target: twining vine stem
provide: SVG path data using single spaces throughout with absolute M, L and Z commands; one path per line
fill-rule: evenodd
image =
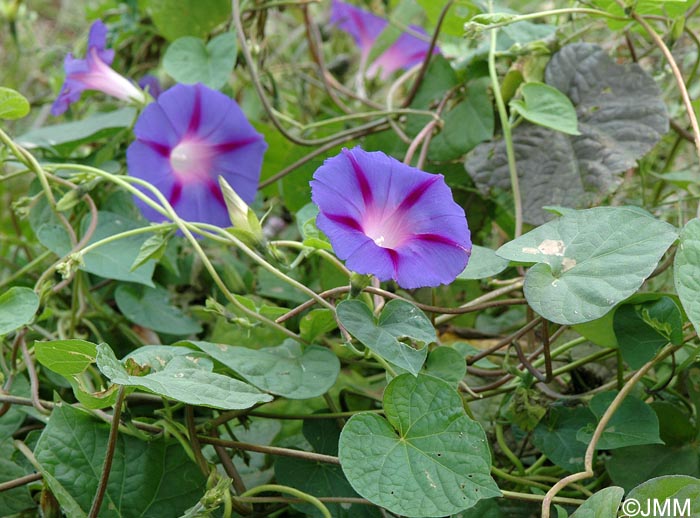
M 119 388 L 113 414 L 104 462 L 96 493 L 93 500 L 90 510 L 88 514 L 88 518 L 97 518 L 106 492 L 117 442 L 120 419 L 126 393 L 126 387 L 122 385 Z
M 658 363 L 681 348 L 685 344 L 669 346 L 663 350 L 654 358 L 641 367 L 625 384 L 608 407 L 596 427 L 590 442 L 586 450 L 584 458 L 584 471 L 575 473 L 561 479 L 548 491 L 542 503 L 542 511 L 541 518 L 550 518 L 550 511 L 552 502 L 557 493 L 570 484 L 592 477 L 595 473 L 593 469 L 593 463 L 597 445 L 607 425 L 626 397 L 640 380 Z

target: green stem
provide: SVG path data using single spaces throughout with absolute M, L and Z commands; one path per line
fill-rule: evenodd
M 392 377 L 396 377 L 398 375 L 397 374 L 393 367 L 383 358 L 380 355 L 373 353 L 371 355 Z
M 693 137 L 694 142 L 698 159 L 700 159 L 700 128 L 690 96 L 681 72 L 671 52 L 663 40 L 642 16 L 632 11 L 631 16 L 647 33 L 664 56 L 673 73 L 675 79 L 688 117 L 691 124 Z M 624 3 L 620 0 L 615 1 L 624 8 Z M 697 210 L 700 211 L 700 206 Z
M 305 285 L 283 273 L 266 261 L 237 238 L 223 229 L 213 225 L 203 224 L 198 224 L 192 228 L 204 228 L 219 234 L 231 244 L 235 245 L 240 250 L 260 266 L 281 280 L 287 283 L 309 296 L 319 304 L 329 309 L 334 310 L 334 306 Z
M 596 360 L 602 359 L 608 356 L 611 356 L 615 354 L 615 349 L 604 349 L 602 350 L 580 359 L 569 363 L 553 371 L 553 376 L 558 376 L 566 372 L 568 372 L 588 363 L 590 363 Z
M 500 478 L 507 481 L 524 486 L 534 487 L 545 490 L 549 489 L 548 485 L 538 482 L 530 480 L 530 479 L 513 475 L 495 466 L 491 466 L 491 473 Z
M 0 142 L 4 143 L 10 150 L 15 157 L 37 175 L 39 181 L 53 211 L 55 211 L 56 202 L 49 184 L 44 170 L 35 158 L 30 154 L 26 152 L 12 140 L 10 136 L 1 129 L 0 130 Z
M 625 21 L 628 18 L 615 15 L 608 12 L 590 8 L 563 8 L 561 9 L 556 9 L 541 11 L 533 13 L 519 15 L 504 21 L 486 25 L 484 27 L 485 30 L 495 29 L 523 21 L 541 18 L 551 16 L 555 16 L 573 14 L 586 14 L 603 17 L 615 20 Z
M 432 118 L 434 120 L 439 120 L 435 113 L 431 111 L 405 108 L 398 108 L 396 109 L 381 110 L 349 114 L 319 121 L 308 124 L 300 124 L 292 119 L 287 120 L 292 124 L 296 125 L 300 130 L 304 131 L 336 123 L 341 123 L 360 118 L 365 118 L 380 117 L 398 115 L 418 115 Z M 276 112 L 279 117 L 287 119 L 283 114 Z
M 333 265 L 344 274 L 349 276 L 351 273 L 337 257 L 325 250 L 321 249 L 311 248 L 303 244 L 296 241 L 282 240 L 271 241 L 270 246 L 283 247 L 288 247 L 300 250 L 312 250 L 314 254 L 318 255 Z
M 520 475 L 525 475 L 525 469 L 522 463 L 514 453 L 509 447 L 506 442 L 503 432 L 503 428 L 502 424 L 498 423 L 495 426 L 496 436 L 497 442 L 502 451 L 511 462 L 517 469 Z
M 547 455 L 542 454 L 534 463 L 527 468 L 525 470 L 525 474 L 528 475 L 535 473 L 539 470 L 548 459 Z
M 284 414 L 265 412 L 252 411 L 247 413 L 248 416 L 254 417 L 274 419 L 293 420 L 312 420 L 327 419 L 348 418 L 360 413 L 367 413 L 365 412 L 380 414 L 384 413 L 384 409 L 377 409 L 373 410 L 367 410 L 345 411 L 328 413 L 310 414 Z
M 239 496 L 244 497 L 249 497 L 264 492 L 276 492 L 288 494 L 303 500 L 317 508 L 322 514 L 324 518 L 333 518 L 327 507 L 319 500 L 315 497 L 291 487 L 274 484 L 265 484 L 251 489 Z
M 506 498 L 534 502 L 542 502 L 546 496 L 541 495 L 501 490 L 502 495 Z M 586 502 L 585 500 L 573 498 L 561 497 L 554 497 L 552 501 L 553 503 L 565 505 L 577 505 L 579 506 Z
M 588 340 L 584 337 L 580 337 L 566 343 L 551 351 L 550 355 L 553 359 L 557 357 L 576 346 L 586 342 Z M 531 363 L 533 367 L 538 367 L 544 364 L 545 360 L 542 356 Z
M 153 232 L 157 232 L 161 230 L 175 228 L 177 224 L 171 223 L 163 223 L 159 224 L 153 224 L 145 227 L 141 227 L 118 233 L 104 238 L 89 245 L 77 252 L 83 256 L 97 248 L 119 240 L 146 233 Z
M 112 174 L 97 168 L 75 164 L 52 164 L 53 169 L 69 169 L 85 172 L 106 179 L 130 192 L 155 210 L 172 220 L 188 241 L 201 260 L 214 282 L 228 300 L 234 307 L 245 315 L 257 320 L 297 341 L 305 342 L 300 336 L 279 324 L 250 309 L 241 303 L 227 287 L 219 275 L 198 241 L 193 235 L 190 229 L 197 229 L 197 226 L 185 222 L 177 215 L 172 207 L 159 190 L 148 182 L 132 177 L 124 177 Z M 131 184 L 139 185 L 151 191 L 158 201 L 156 202 Z
M 503 137 L 505 143 L 509 174 L 514 205 L 515 220 L 514 239 L 522 235 L 523 219 L 522 202 L 517 171 L 510 124 L 505 104 L 502 96 L 495 63 L 495 57 L 497 46 L 497 29 L 491 30 L 491 37 L 488 58 L 488 63 L 489 73 L 491 80 L 493 93 L 502 127 Z M 489 1 L 491 13 L 493 10 L 493 0 Z

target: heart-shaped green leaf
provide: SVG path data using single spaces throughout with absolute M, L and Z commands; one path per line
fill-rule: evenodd
M 23 287 L 12 287 L 0 296 L 0 336 L 8 333 L 30 322 L 34 316 L 39 306 L 39 298 L 34 291 L 29 288 Z
M 219 89 L 225 85 L 235 65 L 237 53 L 237 44 L 235 34 L 227 32 L 217 36 L 207 43 L 198 37 L 186 36 L 178 39 L 169 46 L 163 59 L 163 65 L 168 74 L 178 82 L 186 84 L 202 83 L 214 89 Z
M 322 309 L 316 309 L 311 311 L 302 317 L 299 324 L 301 337 L 308 342 L 312 343 L 325 334 L 337 328 L 334 311 L 324 308 Z
M 460 395 L 444 381 L 425 375 L 413 376 L 405 374 L 395 378 L 386 388 L 383 400 L 386 419 L 370 412 L 354 415 L 343 428 L 339 444 L 339 456 L 343 470 L 349 482 L 360 495 L 394 513 L 410 517 L 439 517 L 455 513 L 473 506 L 481 499 L 501 496 L 498 487 L 490 475 L 491 457 L 485 434 L 480 425 L 465 414 Z
M 329 350 L 318 346 L 311 346 L 304 349 L 294 340 L 287 340 L 279 347 L 269 347 L 257 350 L 242 347 L 198 341 L 188 341 L 193 345 L 227 366 L 250 383 L 263 390 L 292 399 L 307 399 L 319 396 L 327 392 L 334 384 L 340 370 L 340 363 L 336 355 Z
M 151 259 L 132 271 L 131 267 L 139 254 L 143 244 L 148 239 L 146 234 L 134 235 L 106 243 L 84 254 L 81 270 L 106 278 L 131 282 L 153 286 L 152 278 L 156 262 Z M 52 213 L 47 203 L 37 203 L 30 214 L 30 220 L 40 242 L 48 249 L 60 256 L 64 256 L 70 252 L 71 244 L 67 233 Z M 97 216 L 97 224 L 88 244 L 92 244 L 111 236 L 141 227 L 142 224 L 123 215 L 107 211 L 98 211 Z M 81 222 L 81 229 L 83 236 L 91 224 L 91 215 L 87 215 Z
M 435 341 L 435 330 L 430 321 L 420 309 L 406 301 L 396 299 L 387 303 L 377 321 L 369 307 L 364 303 L 358 300 L 350 300 L 341 302 L 337 307 L 337 314 L 340 321 L 347 331 L 364 345 L 389 362 L 415 375 L 419 372 L 427 356 L 427 346 L 416 349 L 399 340 L 406 338 L 422 344 L 428 344 Z
M 76 121 L 38 127 L 16 138 L 17 143 L 30 149 L 41 148 L 50 149 L 54 152 L 60 152 L 62 156 L 68 156 L 71 150 L 83 143 L 111 137 L 133 124 L 136 114 L 136 109 L 128 107 L 105 113 L 97 113 L 93 115 Z
M 359 496 L 350 485 L 344 475 L 339 465 L 309 461 L 295 458 L 279 456 L 275 460 L 274 467 L 277 483 L 297 488 L 310 495 L 320 497 L 329 494 L 352 498 Z M 340 430 L 336 421 L 331 419 L 304 420 L 302 431 L 303 435 L 312 446 L 315 452 L 323 454 L 337 456 Z M 381 516 L 379 509 L 373 506 L 362 505 L 334 504 L 326 504 L 333 518 L 377 518 Z M 294 508 L 311 518 L 322 518 L 322 513 L 315 507 L 309 504 L 291 504 Z
M 543 83 L 532 82 L 524 84 L 521 88 L 523 99 L 512 100 L 510 104 L 512 111 L 516 112 L 525 119 L 535 124 L 571 135 L 579 135 L 576 111 L 571 101 L 564 93 L 553 87 Z
M 622 487 L 627 491 L 653 478 L 666 475 L 686 475 L 696 477 L 700 476 L 700 464 L 696 446 L 688 445 L 681 447 L 673 447 L 657 444 L 650 444 L 617 449 L 612 451 L 606 463 L 606 470 L 614 484 Z
M 73 390 L 75 396 L 84 407 L 93 409 L 106 408 L 114 405 L 117 397 L 117 387 L 113 385 L 108 387 L 103 391 L 101 386 L 96 389 L 92 383 L 87 383 L 83 374 L 89 366 L 96 362 L 97 345 L 87 341 L 75 339 L 35 342 L 34 349 L 37 360 L 46 367 L 66 378 Z
M 173 41 L 183 36 L 206 37 L 216 26 L 225 22 L 231 17 L 231 2 L 227 0 L 149 0 L 145 4 L 157 30 L 166 40 Z
M 27 115 L 30 110 L 30 105 L 27 99 L 18 92 L 12 89 L 4 87 L 0 87 L 0 119 L 18 119 Z
M 606 426 L 596 446 L 600 450 L 607 450 L 631 446 L 662 443 L 660 436 L 659 423 L 658 417 L 651 407 L 636 397 L 630 396 L 624 399 Z M 597 395 L 590 401 L 589 407 L 595 416 L 600 420 L 616 396 L 615 392 L 606 392 Z M 579 430 L 576 436 L 577 440 L 587 444 L 590 442 L 595 426 L 591 424 Z
M 99 344 L 97 348 L 97 366 L 113 383 L 138 388 L 179 401 L 189 404 L 222 409 L 247 409 L 259 403 L 272 401 L 272 397 L 259 391 L 255 387 L 235 379 L 200 368 L 195 361 L 190 362 L 193 366 L 188 366 L 183 356 L 176 356 L 161 370 L 141 376 L 131 375 L 117 359 L 107 344 Z
M 570 325 L 591 321 L 603 316 L 617 304 L 637 291 L 644 281 L 653 271 L 666 250 L 678 237 L 674 227 L 653 217 L 643 210 L 632 207 L 599 207 L 586 210 L 568 211 L 562 216 L 502 246 L 496 253 L 503 258 L 525 263 L 537 263 L 527 273 L 524 286 L 525 296 L 532 308 L 545 318 L 557 323 Z
M 576 439 L 578 433 L 582 428 L 596 425 L 595 417 L 588 408 L 580 407 L 571 408 L 555 405 L 550 410 L 546 418 L 538 424 L 534 431 L 533 440 L 535 446 L 555 464 L 570 472 L 576 472 L 584 469 L 584 457 L 587 446 Z

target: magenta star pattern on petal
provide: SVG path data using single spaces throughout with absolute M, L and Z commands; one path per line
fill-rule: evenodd
M 167 198 L 179 216 L 186 220 L 213 224 L 223 227 L 230 226 L 227 209 L 217 179 L 222 176 L 246 203 L 251 203 L 256 194 L 263 158 L 267 145 L 262 135 L 253 128 L 236 102 L 222 93 L 200 84 L 192 85 L 177 85 L 163 92 L 156 102 L 149 104 L 138 118 L 134 128 L 136 139 L 127 149 L 127 167 L 130 175 L 150 182 Z M 136 199 L 144 215 L 150 221 L 163 221 L 164 217 L 146 204 Z
M 103 22 L 97 20 L 92 24 L 88 39 L 88 45 L 85 59 L 75 59 L 71 53 L 66 55 L 64 62 L 64 68 L 66 76 L 60 92 L 53 104 L 51 111 L 52 115 L 57 116 L 65 112 L 71 103 L 75 102 L 81 97 L 83 90 L 97 90 L 125 101 L 145 102 L 145 95 L 132 82 L 112 69 L 110 65 L 114 58 L 114 51 L 105 48 L 106 42 L 107 29 Z
M 370 12 L 338 0 L 332 0 L 330 22 L 350 35 L 360 48 L 362 62 L 366 63 L 372 47 L 381 33 L 389 25 L 386 20 Z M 430 48 L 429 43 L 411 34 L 404 33 L 381 55 L 367 67 L 366 76 L 370 78 L 379 75 L 382 80 L 388 79 L 391 74 L 397 70 L 410 68 L 424 60 Z M 422 28 L 415 26 L 410 26 L 413 31 L 427 36 Z M 440 52 L 437 47 L 433 50 L 433 54 Z
M 317 226 L 328 236 L 335 252 L 353 271 L 377 276 L 381 280 L 393 279 L 402 287 L 407 289 L 451 283 L 466 266 L 471 250 L 470 234 L 464 210 L 456 203 L 442 175 L 431 174 L 404 164 L 380 152 L 367 152 L 358 147 L 351 150 L 344 149 L 340 154 L 327 160 L 315 173 L 311 184 L 313 201 L 319 208 Z

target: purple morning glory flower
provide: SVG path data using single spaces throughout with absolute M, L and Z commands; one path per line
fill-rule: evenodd
M 201 84 L 191 85 L 178 84 L 162 93 L 157 100 L 146 107 L 138 118 L 134 128 L 136 139 L 127 150 L 127 167 L 130 175 L 150 182 L 167 198 L 179 216 L 189 221 L 209 223 L 223 227 L 231 226 L 227 210 L 217 178 L 221 175 L 246 203 L 252 203 L 256 193 L 264 154 L 267 146 L 262 135 L 253 128 L 236 102 L 227 96 Z M 144 216 L 151 221 L 163 221 L 163 216 L 137 199 Z
M 149 74 L 145 74 L 140 80 L 139 78 L 138 84 L 143 90 L 148 92 L 153 99 L 157 99 L 162 92 L 162 88 L 160 82 L 156 76 Z
M 401 287 L 409 289 L 451 283 L 465 267 L 471 252 L 470 234 L 464 211 L 453 199 L 452 194 L 442 175 L 431 174 L 404 164 L 380 152 L 367 152 L 357 147 L 351 150 L 344 149 L 340 154 L 327 160 L 315 173 L 311 184 L 313 201 L 318 207 L 317 225 L 328 237 L 337 256 L 346 261 L 348 268 L 363 274 L 374 274 L 381 280 L 394 279 Z
M 386 20 L 370 12 L 338 0 L 333 0 L 330 21 L 351 36 L 359 47 L 361 52 L 361 57 L 363 64 L 367 61 L 372 47 L 378 37 L 388 24 Z M 379 74 L 382 80 L 388 79 L 391 74 L 397 70 L 410 68 L 424 60 L 430 47 L 429 43 L 405 32 L 381 55 L 367 68 L 366 75 L 371 78 Z M 410 27 L 415 31 L 422 34 L 426 34 L 422 28 L 415 26 Z M 438 53 L 439 49 L 435 48 L 433 53 Z
M 114 58 L 114 50 L 105 49 L 107 29 L 103 22 L 97 20 L 92 25 L 89 32 L 88 45 L 85 59 L 75 59 L 71 53 L 67 54 L 64 61 L 64 68 L 66 76 L 60 92 L 53 104 L 51 111 L 52 115 L 57 116 L 65 112 L 70 104 L 78 100 L 84 90 L 98 90 L 125 101 L 145 102 L 145 95 L 132 82 L 112 69 L 110 66 Z

